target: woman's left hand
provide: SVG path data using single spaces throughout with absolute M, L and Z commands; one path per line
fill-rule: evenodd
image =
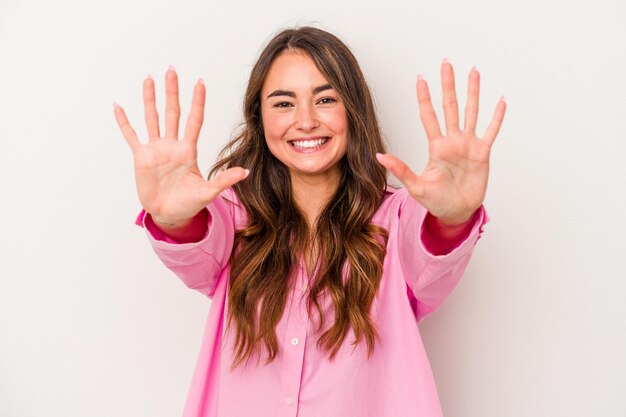
M 442 135 L 431 101 L 427 83 L 419 76 L 416 86 L 421 119 L 429 141 L 429 160 L 422 175 L 418 176 L 401 160 L 390 154 L 377 155 L 379 162 L 395 175 L 405 186 L 410 194 L 432 214 L 445 224 L 456 225 L 468 221 L 484 201 L 488 180 L 490 151 L 502 123 L 506 107 L 504 97 L 497 103 L 494 115 L 483 138 L 478 138 L 475 132 L 478 114 L 480 74 L 473 67 L 469 75 L 468 99 L 465 111 L 464 128 L 460 131 L 457 99 L 452 65 L 444 60 L 441 69 L 446 136 Z

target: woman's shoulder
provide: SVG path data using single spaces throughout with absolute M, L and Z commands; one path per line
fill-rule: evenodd
M 396 221 L 405 207 L 407 201 L 411 202 L 410 206 L 419 206 L 410 208 L 419 210 L 420 206 L 410 195 L 405 187 L 399 187 L 392 185 L 387 185 L 382 202 L 373 218 L 374 223 L 389 225 L 389 223 Z
M 405 200 L 409 194 L 405 187 L 401 187 L 389 184 L 387 184 L 381 207 L 386 204 L 391 204 L 401 202 Z
M 219 194 L 219 198 L 220 198 L 227 203 L 232 205 L 241 207 L 242 205 L 240 200 L 237 194 L 233 188 L 229 187 L 225 189 Z
M 238 229 L 245 227 L 247 224 L 247 214 L 243 204 L 237 194 L 235 190 L 231 187 L 230 187 L 223 190 L 216 199 L 219 199 L 221 204 L 228 206 L 229 210 L 234 221 L 235 227 Z

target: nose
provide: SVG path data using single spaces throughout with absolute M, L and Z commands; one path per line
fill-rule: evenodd
M 298 107 L 296 114 L 296 129 L 304 131 L 310 131 L 314 129 L 319 126 L 319 122 L 316 116 L 314 109 L 309 105 L 302 105 Z

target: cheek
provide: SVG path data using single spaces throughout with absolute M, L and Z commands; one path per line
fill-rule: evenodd
M 263 120 L 264 132 L 267 140 L 280 140 L 285 134 L 290 124 L 289 120 L 283 115 L 268 115 L 270 116 L 263 115 Z
M 338 108 L 324 115 L 324 118 L 323 122 L 329 127 L 337 134 L 346 133 L 348 126 L 347 117 L 344 108 Z

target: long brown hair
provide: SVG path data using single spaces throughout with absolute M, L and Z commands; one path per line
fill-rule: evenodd
M 251 72 L 244 103 L 244 119 L 240 131 L 223 149 L 209 176 L 225 168 L 240 166 L 250 169 L 249 177 L 233 187 L 248 215 L 248 226 L 235 232 L 235 242 L 230 264 L 228 329 L 234 318 L 236 329 L 234 368 L 258 350 L 262 340 L 268 352 L 267 364 L 276 358 L 278 344 L 275 329 L 283 314 L 291 281 L 299 259 L 311 242 L 317 242 L 319 253 L 316 276 L 310 287 L 307 308 L 310 318 L 312 305 L 316 306 L 320 320 L 316 332 L 323 328 L 323 316 L 318 297 L 329 292 L 333 302 L 335 324 L 321 335 L 317 344 L 334 358 L 352 325 L 356 338 L 354 346 L 365 336 L 369 358 L 374 348 L 374 338 L 380 338 L 368 314 L 381 279 L 383 262 L 388 234 L 384 228 L 371 224 L 372 217 L 382 202 L 386 186 L 386 171 L 375 159 L 375 152 L 385 152 L 370 92 L 356 59 L 345 44 L 332 34 L 311 26 L 286 29 L 274 36 L 261 53 Z M 271 64 L 285 49 L 306 53 L 342 99 L 345 106 L 349 129 L 347 152 L 340 162 L 340 177 L 337 189 L 317 218 L 314 229 L 310 230 L 305 216 L 294 201 L 288 168 L 271 154 L 264 137 L 261 112 L 261 90 Z M 260 302 L 260 316 L 255 316 Z

